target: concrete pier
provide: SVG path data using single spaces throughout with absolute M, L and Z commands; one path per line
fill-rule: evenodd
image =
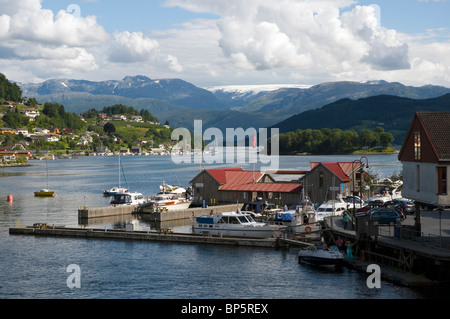
M 206 208 L 191 208 L 183 210 L 166 211 L 150 213 L 142 213 L 148 216 L 148 220 L 156 222 L 160 222 L 186 219 L 208 214 L 212 211 L 215 213 L 227 212 L 236 210 L 236 204 L 228 205 L 214 206 Z M 94 208 L 87 208 L 85 207 L 78 210 L 78 218 L 82 219 L 99 218 L 104 217 L 128 215 L 135 213 L 141 213 L 138 205 L 119 205 L 115 206 L 110 206 Z
M 61 226 L 49 226 L 45 224 L 39 224 L 34 226 L 10 228 L 8 234 L 15 235 L 50 236 L 55 237 L 70 237 L 96 239 L 125 240 L 134 240 L 160 242 L 187 243 L 196 244 L 210 244 L 221 245 L 244 246 L 267 248 L 277 248 L 287 246 L 277 238 L 260 239 L 244 238 L 220 237 L 216 237 L 187 234 L 178 234 L 167 232 L 163 233 L 147 231 L 106 230 L 96 229 L 86 229 L 68 228 Z
M 232 211 L 236 211 L 236 204 L 231 204 L 233 205 L 228 205 L 214 206 L 206 208 L 191 208 L 184 210 L 180 210 L 168 211 L 149 213 L 145 213 L 149 218 L 149 220 L 157 222 L 171 221 L 176 220 L 181 220 L 189 218 L 193 218 L 198 216 L 207 215 L 212 211 L 215 213 L 220 213 Z
M 126 215 L 131 214 L 137 211 L 137 205 L 121 205 L 119 206 L 112 206 L 93 208 L 87 208 L 85 207 L 78 210 L 78 218 L 84 219 L 91 218 L 95 218 L 115 216 Z

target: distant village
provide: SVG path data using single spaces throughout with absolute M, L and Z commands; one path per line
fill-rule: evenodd
M 29 159 L 56 158 L 54 157 L 64 158 L 72 156 L 103 156 L 116 155 L 120 153 L 124 155 L 154 155 L 167 154 L 169 150 L 169 145 L 162 143 L 155 146 L 153 142 L 145 138 L 139 138 L 135 146 L 123 146 L 124 142 L 120 137 L 113 134 L 109 135 L 103 132 L 103 128 L 107 123 L 117 121 L 129 122 L 128 128 L 135 123 L 143 123 L 145 122 L 142 116 L 136 115 L 129 116 L 122 114 L 117 114 L 110 116 L 105 113 L 99 113 L 96 125 L 101 129 L 94 131 L 87 130 L 83 133 L 79 134 L 75 134 L 73 130 L 69 128 L 47 127 L 36 127 L 29 130 L 30 125 L 18 128 L 0 127 L 0 165 L 6 166 L 19 165 L 26 165 Z M 8 110 L 5 112 L 0 112 L 0 120 L 7 113 L 15 112 L 27 117 L 30 124 L 35 122 L 37 117 L 41 115 L 42 111 L 39 107 L 25 107 L 28 100 L 26 97 L 17 102 L 7 101 L 3 103 L 3 110 Z M 74 148 L 63 153 L 59 152 L 54 152 L 50 143 L 54 143 L 56 149 L 56 143 L 63 140 L 67 142 Z M 107 139 L 122 146 L 115 150 L 111 150 L 108 146 L 103 146 L 101 142 Z M 157 121 L 147 121 L 148 124 L 160 126 L 167 129 L 171 129 L 168 124 L 162 125 Z M 100 141 L 100 146 L 93 146 L 95 140 Z M 77 114 L 83 122 L 87 122 L 81 114 Z M 48 147 L 41 147 L 45 143 Z

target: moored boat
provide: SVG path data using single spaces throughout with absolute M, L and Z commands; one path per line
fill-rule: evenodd
M 314 208 L 314 205 L 310 201 L 306 200 L 305 201 L 291 205 L 290 209 L 283 211 L 277 211 L 270 219 L 269 217 L 268 223 L 282 226 L 286 226 L 290 232 L 297 233 L 309 233 L 313 231 L 318 231 L 320 227 L 317 222 L 317 213 Z
M 340 265 L 343 261 L 344 257 L 342 253 L 338 249 L 335 245 L 328 248 L 321 246 L 314 246 L 312 245 L 305 249 L 300 250 L 298 254 L 299 263 L 303 262 L 315 265 L 326 266 L 335 266 Z
M 144 204 L 148 201 L 147 200 L 141 193 L 132 193 L 126 192 L 128 193 L 120 193 L 114 194 L 112 199 L 110 203 L 110 205 L 116 206 L 117 205 L 137 205 Z
M 114 187 L 108 190 L 104 190 L 103 194 L 106 196 L 112 196 L 120 193 L 124 193 L 128 192 L 128 189 L 120 187 Z
M 164 211 L 184 210 L 189 208 L 192 202 L 191 200 L 187 198 L 186 191 L 187 190 L 180 186 L 173 186 L 164 184 L 160 186 L 161 191 L 146 204 L 141 206 L 141 211 L 144 213 L 148 213 Z
M 34 195 L 37 197 L 53 197 L 55 192 L 47 189 L 42 189 L 39 191 L 34 192 Z
M 277 225 L 271 225 L 264 223 L 254 221 L 250 214 L 238 211 L 236 212 L 227 212 L 200 216 L 193 220 L 193 230 L 194 234 L 227 237 L 258 238 L 262 239 L 265 238 L 275 238 L 280 236 L 285 227 Z

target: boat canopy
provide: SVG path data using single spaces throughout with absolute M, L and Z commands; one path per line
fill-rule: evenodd
M 251 201 L 253 202 L 248 202 L 243 205 L 242 210 L 242 211 L 246 211 L 258 213 L 262 213 L 265 208 L 267 207 L 267 203 L 263 201 Z

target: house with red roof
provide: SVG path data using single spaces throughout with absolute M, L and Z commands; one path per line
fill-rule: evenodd
M 319 205 L 329 200 L 335 199 L 339 195 L 343 196 L 353 195 L 365 197 L 361 190 L 362 176 L 364 175 L 363 170 L 365 163 L 358 161 L 352 162 L 311 162 L 310 165 L 311 170 L 306 174 L 302 181 L 306 193 L 312 202 L 316 203 Z
M 403 166 L 403 179 L 402 196 L 416 201 L 419 205 L 427 207 L 450 207 L 450 195 L 448 189 L 448 183 L 450 167 L 450 112 L 419 112 L 415 114 L 398 156 Z
M 289 205 L 301 200 L 302 187 L 301 183 L 287 182 L 279 183 L 270 174 L 257 171 L 246 171 L 240 168 L 225 168 L 221 169 L 207 169 L 203 170 L 190 181 L 194 195 L 200 203 L 204 200 L 208 204 L 218 204 L 241 203 L 253 201 L 259 198 L 265 201 L 281 205 Z

